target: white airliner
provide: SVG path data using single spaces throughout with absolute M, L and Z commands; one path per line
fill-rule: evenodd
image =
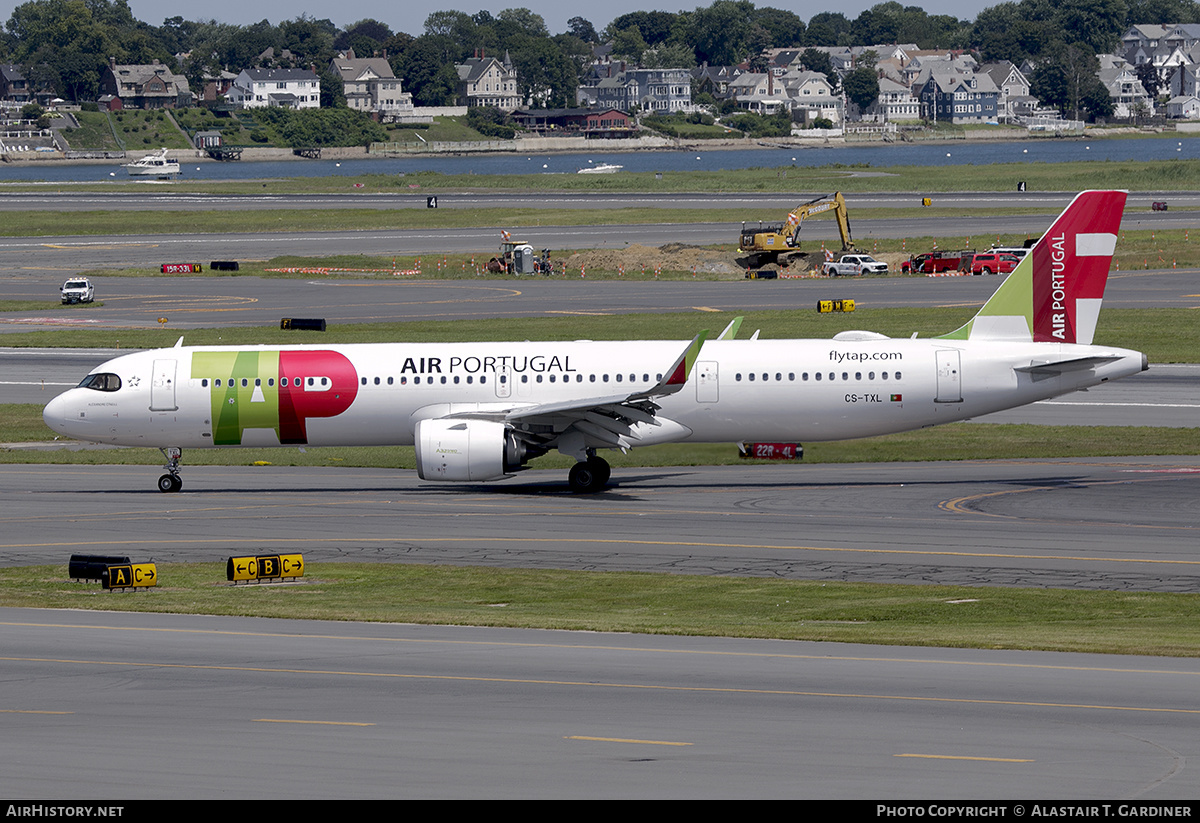
M 520 471 L 530 459 L 554 449 L 577 459 L 568 479 L 574 492 L 598 491 L 609 481 L 609 465 L 596 451 L 672 442 L 821 441 L 880 435 L 971 418 L 1094 386 L 1148 368 L 1142 352 L 1091 344 L 1126 196 L 1117 190 L 1080 193 L 975 317 L 959 330 L 933 339 L 893 339 L 871 332 L 844 332 L 828 340 L 734 340 L 731 328 L 717 340 L 612 342 L 406 343 L 318 346 L 182 347 L 129 354 L 107 362 L 45 407 L 44 420 L 53 430 L 72 438 L 110 444 L 161 448 L 168 460 L 158 488 L 179 491 L 179 458 L 186 447 L 413 445 L 421 479 L 472 483 L 502 479 Z

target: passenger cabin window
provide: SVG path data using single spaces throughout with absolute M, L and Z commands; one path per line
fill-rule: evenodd
M 81 382 L 78 387 L 108 392 L 115 392 L 119 390 L 122 384 L 118 375 L 110 373 L 99 373 L 86 376 Z

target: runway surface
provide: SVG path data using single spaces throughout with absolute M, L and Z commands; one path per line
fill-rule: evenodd
M 1200 736 L 1195 735 L 1197 660 L 912 648 L 563 632 L 0 609 L 0 651 L 3 667 L 0 793 L 8 797 L 137 798 L 681 798 L 1064 799 L 1155 803 L 1194 799 L 1200 791 Z

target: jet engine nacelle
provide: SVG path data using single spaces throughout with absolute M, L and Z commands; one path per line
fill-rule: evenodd
M 501 479 L 519 469 L 527 459 L 523 444 L 503 423 L 484 420 L 426 419 L 418 422 L 415 431 L 415 452 L 418 474 L 421 479 L 445 481 L 484 481 Z

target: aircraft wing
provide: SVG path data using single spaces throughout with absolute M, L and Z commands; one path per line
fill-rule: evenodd
M 708 333 L 706 329 L 694 338 L 654 387 L 630 393 L 604 395 L 556 402 L 466 411 L 449 415 L 448 418 L 485 419 L 506 423 L 533 436 L 556 436 L 572 428 L 597 445 L 626 448 L 632 445 L 628 439 L 640 439 L 633 427 L 640 423 L 655 426 L 662 425 L 655 415 L 661 407 L 653 400 L 679 392 L 687 382 Z

